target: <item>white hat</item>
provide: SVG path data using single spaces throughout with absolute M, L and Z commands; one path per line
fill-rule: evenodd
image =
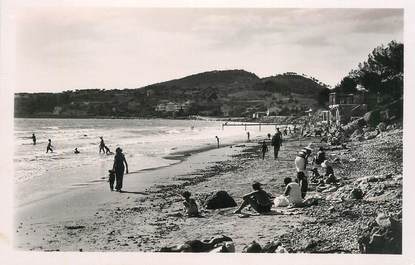
M 304 148 L 311 151 L 312 151 L 312 143 L 310 143 Z

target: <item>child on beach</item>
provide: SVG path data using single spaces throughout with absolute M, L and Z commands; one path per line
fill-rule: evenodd
M 264 161 L 265 153 L 268 152 L 268 148 L 266 143 L 267 142 L 263 141 L 261 147 L 262 154 L 262 158 Z
M 112 191 L 114 190 L 114 186 L 115 178 L 116 178 L 115 171 L 111 169 L 112 170 L 108 170 L 109 174 L 109 180 L 110 190 Z
M 259 213 L 268 213 L 271 211 L 272 203 L 271 196 L 261 188 L 262 184 L 258 182 L 253 182 L 252 187 L 254 191 L 243 196 L 243 202 L 240 206 L 234 213 L 236 214 L 240 214 L 243 208 L 244 208 L 249 205 L 255 210 Z
M 186 215 L 189 217 L 196 217 L 200 216 L 198 209 L 198 207 L 196 202 L 192 197 L 191 199 L 191 194 L 189 191 L 185 191 L 182 193 L 182 197 L 186 200 L 183 203 L 185 207 Z

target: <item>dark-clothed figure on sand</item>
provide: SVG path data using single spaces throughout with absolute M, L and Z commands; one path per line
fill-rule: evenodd
M 122 149 L 118 147 L 116 150 L 116 153 L 114 159 L 113 170 L 115 171 L 116 181 L 116 185 L 115 190 L 119 192 L 121 192 L 123 181 L 124 169 L 126 169 L 126 174 L 128 174 L 128 165 L 124 155 L 122 152 Z M 124 166 L 125 163 L 125 168 Z
M 261 146 L 262 156 L 263 161 L 265 157 L 265 153 L 268 152 L 268 148 L 266 143 L 267 142 L 263 141 Z
M 36 145 L 36 137 L 34 133 L 33 132 L 32 137 L 33 145 Z
M 271 210 L 272 205 L 271 196 L 261 188 L 262 184 L 258 182 L 253 182 L 252 187 L 254 191 L 250 193 L 243 196 L 243 202 L 240 206 L 234 213 L 237 214 L 241 213 L 242 209 L 249 205 L 255 210 L 259 213 L 269 213 Z
M 271 144 L 274 148 L 274 159 L 277 159 L 278 157 L 278 153 L 280 149 L 281 143 L 282 145 L 281 133 L 278 127 L 277 130 L 277 131 L 272 138 L 271 143 Z
M 217 148 L 221 147 L 220 146 L 220 140 L 218 136 L 215 136 L 215 137 L 217 141 Z

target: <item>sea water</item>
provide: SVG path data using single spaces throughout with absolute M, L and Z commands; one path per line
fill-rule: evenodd
M 244 127 L 226 127 L 222 129 L 222 121 L 178 120 L 154 119 L 24 119 L 16 118 L 14 122 L 15 146 L 14 158 L 15 174 L 14 179 L 17 186 L 18 200 L 40 197 L 33 193 L 46 195 L 50 193 L 60 191 L 68 187 L 81 186 L 85 183 L 90 183 L 105 178 L 108 170 L 112 168 L 114 155 L 99 154 L 99 144 L 101 135 L 112 152 L 118 147 L 122 148 L 128 162 L 130 172 L 136 172 L 145 169 L 167 166 L 180 161 L 165 157 L 174 153 L 203 148 L 216 147 L 216 136 L 220 137 L 221 146 L 247 140 L 247 135 Z M 248 127 L 251 139 L 260 135 L 265 136 L 276 129 L 271 126 L 264 126 L 261 131 L 256 127 Z M 51 139 L 54 153 L 46 153 L 47 139 Z M 33 132 L 38 140 L 34 146 L 31 137 Z M 61 172 L 73 172 L 73 174 L 65 174 L 63 179 Z M 75 147 L 79 150 L 80 154 L 74 154 Z M 84 172 L 92 172 L 96 174 L 84 174 Z

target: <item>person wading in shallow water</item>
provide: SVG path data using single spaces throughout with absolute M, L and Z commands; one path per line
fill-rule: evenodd
M 128 174 L 128 165 L 124 155 L 122 152 L 122 149 L 118 147 L 117 149 L 116 147 L 116 153 L 114 159 L 113 170 L 115 171 L 116 179 L 116 185 L 115 190 L 119 192 L 121 192 L 123 182 L 124 168 L 125 170 L 126 168 L 126 174 Z M 124 167 L 124 163 L 125 165 L 125 169 Z
M 221 147 L 220 146 L 220 140 L 218 136 L 215 136 L 215 137 L 217 141 L 217 148 Z
M 48 139 L 48 143 L 46 152 L 47 154 L 50 150 L 53 154 L 53 150 L 52 147 L 53 147 L 51 143 L 51 139 Z
M 100 137 L 101 141 L 100 139 L 99 149 L 99 153 L 101 153 L 101 150 L 104 154 L 105 152 L 104 147 L 105 149 L 105 144 L 102 136 Z

